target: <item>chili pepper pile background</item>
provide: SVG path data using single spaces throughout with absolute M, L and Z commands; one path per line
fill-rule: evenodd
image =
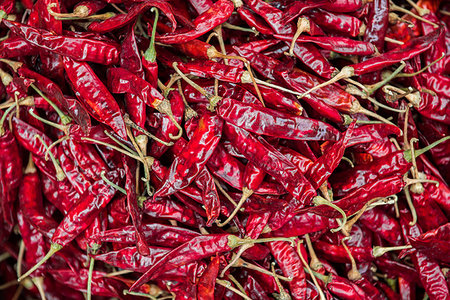
M 380 299 L 450 299 L 450 189 L 450 126 L 450 3 L 444 1 L 332 0 L 215 0 L 63 0 L 0 0 L 0 205 L 0 299 Z

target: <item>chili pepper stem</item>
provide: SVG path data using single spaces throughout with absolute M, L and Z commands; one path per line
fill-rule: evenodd
M 277 241 L 286 241 L 291 243 L 292 245 L 294 242 L 294 238 L 275 237 L 271 238 L 252 239 L 246 238 L 243 239 L 238 237 L 234 235 L 229 235 L 228 238 L 228 246 L 231 248 L 235 248 L 246 244 L 263 243 Z
M 155 16 L 152 29 L 152 33 L 149 47 L 148 48 L 145 52 L 144 54 L 144 58 L 148 61 L 154 63 L 156 62 L 156 56 L 155 41 L 157 24 L 159 16 L 159 12 L 157 8 L 156 7 L 152 7 L 150 11 L 154 13 L 156 15 Z
M 300 35 L 304 32 L 309 32 L 310 30 L 310 22 L 307 18 L 299 17 L 297 23 L 297 29 L 293 37 L 288 53 L 285 52 L 285 55 L 292 56 L 294 56 L 294 53 L 293 53 L 296 41 Z
M 180 139 L 183 133 L 183 129 L 182 128 L 175 119 L 172 112 L 171 107 L 169 100 L 165 99 L 155 108 L 160 112 L 167 115 L 172 122 L 177 128 L 179 130 L 178 134 L 174 136 L 170 132 L 169 135 L 170 139 L 175 140 L 176 140 Z
M 245 293 L 245 289 L 243 287 L 235 277 L 230 274 L 227 275 L 227 276 L 238 288 L 242 293 Z
M 356 110 L 352 112 L 355 113 L 362 113 L 368 116 L 370 116 L 377 119 L 382 122 L 385 123 L 395 126 L 397 126 L 391 122 L 383 117 L 373 112 L 362 107 L 359 103 L 359 102 L 356 104 L 360 107 Z M 352 110 L 353 108 L 353 103 L 352 105 Z M 357 101 L 354 101 L 354 103 L 357 102 Z
M 245 294 L 244 294 L 240 291 L 232 286 L 230 282 L 225 280 L 216 279 L 216 283 L 223 286 L 233 292 L 242 297 L 246 300 L 253 300 Z
M 249 189 L 246 187 L 245 186 L 242 190 L 242 192 L 243 192 L 240 200 L 235 208 L 228 218 L 222 223 L 218 222 L 216 222 L 217 226 L 222 227 L 228 224 L 234 217 L 238 212 L 247 199 L 253 194 L 253 191 Z
M 354 76 L 354 71 L 353 67 L 345 66 L 338 74 L 331 79 L 316 86 L 312 88 L 304 93 L 300 95 L 300 99 L 309 94 L 321 88 L 334 83 L 342 79 L 347 78 Z
M 125 295 L 129 295 L 142 297 L 147 298 L 154 300 L 155 300 L 159 299 L 155 297 L 148 294 L 136 292 L 134 292 L 127 290 L 123 290 L 123 294 Z
M 132 158 L 136 160 L 141 161 L 141 158 L 138 156 L 132 153 L 130 153 L 116 146 L 100 141 L 98 141 L 94 139 L 86 137 L 81 137 L 81 140 L 89 141 L 90 142 L 104 146 L 109 147 L 115 150 Z
M 29 270 L 24 274 L 20 277 L 18 279 L 19 282 L 26 278 L 27 277 L 31 274 L 43 264 L 57 252 L 61 250 L 63 247 L 63 246 L 58 244 L 52 243 L 50 248 L 45 257 Z
M 46 151 L 45 156 L 44 155 L 45 160 L 48 160 L 48 155 L 49 157 L 50 150 L 60 143 L 64 141 L 69 139 L 69 137 L 67 136 L 63 136 L 63 137 L 54 142 L 50 145 Z
M 92 278 L 95 261 L 95 260 L 92 256 L 90 259 L 88 275 L 87 288 L 87 300 L 91 300 L 92 295 L 91 291 L 92 287 Z
M 250 28 L 246 28 L 239 26 L 237 26 L 226 22 L 222 24 L 223 27 L 228 29 L 241 31 L 244 32 L 250 32 L 254 34 L 255 34 L 256 37 L 259 33 L 254 27 Z
M 407 245 L 403 246 L 386 247 L 376 246 L 375 246 L 372 251 L 373 256 L 375 257 L 379 257 L 390 251 L 396 251 L 401 250 L 410 249 L 413 247 L 410 245 Z
M 279 290 L 280 294 L 278 298 L 278 299 L 283 300 L 290 300 L 292 299 L 289 294 L 285 291 L 283 286 L 279 280 L 275 275 L 276 275 L 275 268 L 274 269 L 275 263 L 273 262 L 272 261 L 271 268 L 273 275 L 274 279 Z
M 415 150 L 414 156 L 417 158 L 420 155 L 430 150 L 436 146 L 450 139 L 450 136 L 447 136 L 440 139 L 421 149 Z M 404 158 L 409 162 L 413 161 L 412 160 L 412 154 L 411 150 L 408 150 L 404 152 Z
M 301 241 L 299 240 L 297 244 L 297 252 L 303 264 L 309 272 L 310 275 L 316 288 L 317 289 L 320 296 L 320 300 L 326 300 L 326 298 L 320 286 L 317 281 L 317 279 L 314 274 L 304 257 L 303 258 L 302 252 L 300 248 L 300 245 Z M 311 260 L 312 262 L 312 257 Z
M 40 89 L 38 89 L 33 83 L 29 85 L 40 95 L 40 96 L 46 100 L 49 104 L 56 112 L 60 118 L 63 125 L 67 125 L 67 124 L 71 123 L 72 119 L 68 116 L 63 113 L 56 104 L 51 101 L 48 97 L 44 95 Z
M 38 135 L 35 135 L 35 138 L 39 140 L 43 145 L 48 152 L 51 160 L 55 168 L 56 172 L 56 177 L 58 181 L 61 181 L 65 179 L 66 177 L 66 176 L 59 163 L 53 154 L 49 151 L 47 150 L 49 149 L 48 145 L 46 145 L 42 137 Z
M 67 125 L 63 125 L 56 123 L 52 122 L 41 117 L 34 113 L 34 108 L 30 108 L 28 112 L 29 112 L 29 114 L 38 120 L 45 124 L 55 128 L 67 134 L 68 134 L 68 127 Z
M 135 123 L 129 118 L 128 114 L 125 114 L 124 117 L 124 121 L 127 126 L 132 127 L 132 128 L 145 134 L 145 136 L 147 136 L 156 141 L 157 142 L 169 147 L 174 145 L 173 144 L 175 143 L 171 142 L 166 142 L 160 139 L 149 132 Z M 146 148 L 146 144 L 145 142 L 145 147 L 143 148 Z
M 342 215 L 343 219 L 342 220 L 342 224 L 337 228 L 329 230 L 332 232 L 337 232 L 343 229 L 347 221 L 347 217 L 345 213 L 341 208 L 325 199 L 319 196 L 315 196 L 317 197 L 314 197 L 313 202 L 316 206 L 323 205 L 329 206 L 330 207 L 336 210 Z
M 440 26 L 438 25 L 411 12 L 410 11 L 399 6 L 398 6 L 391 1 L 390 2 L 390 10 L 401 12 L 409 15 L 413 17 L 418 20 L 431 25 L 435 28 L 437 28 Z
M 242 267 L 256 271 L 268 275 L 273 275 L 273 274 L 265 269 L 258 266 L 245 261 L 243 259 L 239 258 L 235 264 L 234 263 L 233 267 Z M 280 280 L 287 281 L 292 281 L 292 278 L 290 278 L 280 275 L 276 274 L 276 275 Z
M 269 82 L 264 81 L 257 78 L 255 78 L 256 83 L 259 84 L 263 85 L 283 91 L 297 96 L 301 96 L 303 94 L 292 90 L 290 90 L 281 86 L 276 85 Z
M 83 18 L 89 16 L 89 11 L 87 7 L 88 6 L 83 5 L 77 6 L 73 12 L 74 13 L 58 13 L 53 11 L 53 8 L 57 6 L 57 4 L 56 3 L 52 3 L 47 6 L 47 9 L 48 13 L 56 19 L 75 18 Z
M 342 245 L 347 253 L 351 262 L 351 269 L 348 273 L 347 276 L 351 281 L 356 281 L 362 278 L 362 276 L 358 270 L 356 264 L 355 260 L 353 256 L 345 243 L 345 241 L 349 239 L 351 237 L 346 237 L 342 239 Z
M 23 240 L 21 240 L 19 248 L 19 250 L 17 262 L 17 268 L 16 273 L 17 271 L 17 277 L 20 277 L 22 272 L 22 264 L 25 251 L 25 245 Z
M 188 104 L 182 89 L 181 82 L 180 80 L 177 80 L 177 85 L 179 94 L 180 94 L 184 104 L 185 108 L 184 116 L 185 120 L 186 121 L 187 121 L 193 118 L 198 117 L 198 113 L 193 109 Z M 160 82 L 159 80 L 158 83 Z
M 105 175 L 105 171 L 102 171 L 100 175 L 100 176 L 102 179 L 104 181 L 109 185 L 111 186 L 122 193 L 122 194 L 127 195 L 127 194 L 126 190 L 112 182 L 108 179 L 107 179 Z
M 36 277 L 32 278 L 32 281 L 38 290 L 39 293 L 42 300 L 46 300 L 45 292 L 43 287 L 44 277 L 40 276 L 41 277 Z
M 403 77 L 413 77 L 422 73 L 437 63 L 445 57 L 445 53 L 443 53 L 440 57 L 423 68 L 416 72 L 412 73 L 401 73 L 397 74 L 396 78 Z
M 316 271 L 322 268 L 323 266 L 323 265 L 318 258 L 314 250 L 309 234 L 305 234 L 305 239 L 310 257 L 311 259 L 310 264 L 309 264 L 311 268 L 315 271 Z
M 348 94 L 359 96 L 363 98 L 368 100 L 379 107 L 383 108 L 387 110 L 396 112 L 401 113 L 405 112 L 403 111 L 405 110 L 396 109 L 379 102 L 375 99 L 371 97 L 366 94 L 368 92 L 363 92 L 358 89 L 355 85 L 351 84 L 348 84 L 345 90 Z
M 234 255 L 232 260 L 222 271 L 220 275 L 220 277 L 224 277 L 225 273 L 234 265 L 245 251 L 250 248 L 254 246 L 253 242 L 248 244 L 245 244 L 239 248 L 238 252 Z
M 327 276 L 312 270 L 304 267 L 305 272 L 311 275 L 312 274 L 317 278 L 319 279 L 326 284 L 330 282 L 332 274 L 331 276 L 331 274 Z M 311 272 L 309 271 L 311 270 Z
M 366 92 L 368 97 L 369 96 L 372 95 L 374 92 L 396 77 L 401 71 L 405 68 L 406 64 L 403 60 L 402 62 L 401 60 L 400 65 L 394 72 L 385 78 L 381 81 L 367 88 Z
M 4 135 L 6 131 L 5 130 L 3 126 L 4 126 L 4 123 L 7 117 L 11 112 L 12 110 L 16 108 L 16 105 L 12 105 L 14 106 L 9 107 L 4 113 L 1 119 L 0 120 L 0 137 Z

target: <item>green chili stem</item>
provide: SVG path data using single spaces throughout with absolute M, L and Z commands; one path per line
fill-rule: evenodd
M 141 158 L 138 156 L 128 152 L 116 146 L 100 141 L 98 141 L 94 139 L 86 137 L 81 137 L 81 140 L 89 141 L 90 142 L 108 147 L 109 147 L 115 150 L 132 158 L 136 160 L 141 161 Z
M 56 112 L 60 118 L 63 125 L 65 125 L 69 124 L 72 120 L 69 116 L 65 115 L 54 102 L 53 102 L 38 88 L 37 88 L 33 83 L 29 85 L 42 97 L 43 97 Z
M 159 12 L 157 8 L 156 7 L 152 7 L 150 11 L 155 13 L 155 18 L 153 23 L 152 32 L 149 48 L 145 51 L 144 56 L 144 58 L 148 61 L 153 63 L 156 62 L 156 57 L 155 40 L 157 24 L 159 16 Z
M 62 245 L 56 244 L 51 244 L 51 247 L 47 253 L 41 261 L 40 261 L 30 269 L 24 274 L 18 278 L 19 283 L 20 282 L 31 274 L 43 264 L 57 252 L 61 250 L 63 247 Z
M 41 136 L 37 135 L 35 135 L 35 139 L 36 137 L 43 145 L 48 153 L 53 164 L 55 168 L 56 172 L 56 177 L 58 181 L 61 181 L 65 179 L 66 177 L 66 176 L 59 163 L 53 154 L 49 151 L 49 147 L 46 144 Z
M 105 171 L 102 171 L 100 175 L 100 176 L 107 184 L 111 186 L 125 195 L 127 195 L 127 193 L 125 189 L 119 186 L 108 179 L 107 179 L 105 175 Z
M 92 256 L 90 259 L 90 260 L 88 276 L 87 289 L 87 300 L 91 300 L 92 294 L 91 292 L 92 284 L 93 269 L 94 269 L 95 260 Z
M 7 109 L 4 113 L 1 119 L 0 120 L 0 136 L 3 136 L 5 133 L 5 129 L 3 128 L 4 124 L 5 121 L 7 117 L 15 107 L 17 106 L 13 105 Z
M 401 64 L 394 72 L 384 79 L 367 89 L 367 96 L 369 96 L 371 95 L 381 87 L 393 79 L 404 69 L 406 65 L 404 61 L 401 61 L 400 64 Z

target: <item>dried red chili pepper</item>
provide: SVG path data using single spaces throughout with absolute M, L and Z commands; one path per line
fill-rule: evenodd
M 233 2 L 226 0 L 220 0 L 215 3 L 206 11 L 201 14 L 193 21 L 194 29 L 189 30 L 183 30 L 178 32 L 168 33 L 164 35 L 157 37 L 157 41 L 166 44 L 175 44 L 184 43 L 193 40 L 211 30 L 215 27 L 227 21 L 234 9 Z
M 77 98 L 87 106 L 90 114 L 101 122 L 108 125 L 121 137 L 125 139 L 127 136 L 121 111 L 116 101 L 88 64 L 81 62 L 77 62 L 67 57 L 64 57 L 64 66 L 68 77 L 73 87 Z
M 308 13 L 309 17 L 320 26 L 333 32 L 338 32 L 344 35 L 347 35 L 353 37 L 364 34 L 366 27 L 360 20 L 352 16 L 344 14 L 335 14 L 324 10 L 319 8 Z
M 147 1 L 135 4 L 129 9 L 128 13 L 124 14 L 119 14 L 106 20 L 99 22 L 94 22 L 89 25 L 88 29 L 91 31 L 105 33 L 123 27 L 132 22 L 141 14 L 147 10 L 151 7 L 155 7 L 161 10 L 165 14 L 172 24 L 172 28 L 174 31 L 177 26 L 177 23 L 173 14 L 171 6 L 168 3 L 151 0 L 147 0 Z
M 450 253 L 450 223 L 446 223 L 434 229 L 424 233 L 416 237 L 410 237 L 410 242 L 413 247 L 426 255 L 435 259 L 439 261 L 448 262 L 449 258 L 448 254 Z
M 42 29 L 38 29 L 19 23 L 8 21 L 4 21 L 4 24 L 7 25 L 10 30 L 35 46 L 54 53 L 67 56 L 73 59 L 81 61 L 87 61 L 107 65 L 117 63 L 119 58 L 119 49 L 117 45 L 110 43 L 84 38 L 77 38 L 52 34 L 48 31 Z
M 220 264 L 220 257 L 215 255 L 212 259 L 206 270 L 200 278 L 198 284 L 197 282 L 197 287 L 198 299 L 205 300 L 210 300 L 214 299 L 215 283 L 218 275 Z
M 155 193 L 155 197 L 169 195 L 189 185 L 195 178 L 212 154 L 220 139 L 223 123 L 218 117 L 210 113 L 204 113 L 200 119 L 197 128 L 193 134 L 191 139 L 183 150 L 181 154 L 176 157 L 172 163 L 169 173 L 162 187 Z
M 0 56 L 3 58 L 15 58 L 21 56 L 35 55 L 39 53 L 38 48 L 29 43 L 25 40 L 17 36 L 12 36 L 14 37 L 9 37 L 0 44 Z

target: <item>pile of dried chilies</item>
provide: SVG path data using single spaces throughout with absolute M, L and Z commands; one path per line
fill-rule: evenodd
M 296 299 L 450 299 L 450 50 L 450 2 L 437 0 L 303 0 L 86 0 L 0 0 L 0 299 Z

